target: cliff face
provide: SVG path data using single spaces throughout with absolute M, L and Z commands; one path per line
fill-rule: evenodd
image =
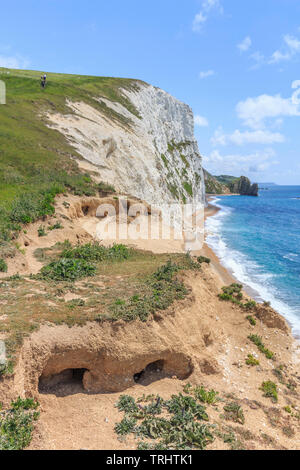
M 47 114 L 49 126 L 58 130 L 66 136 L 69 142 L 84 159 L 78 165 L 98 173 L 101 179 L 114 185 L 116 189 L 142 199 L 152 204 L 161 204 L 175 202 L 189 202 L 193 200 L 205 202 L 205 190 L 201 156 L 194 135 L 194 120 L 192 111 L 188 106 L 161 90 L 137 81 L 130 89 L 119 90 L 132 104 L 133 113 L 119 102 L 99 96 L 94 98 L 101 108 L 82 102 L 68 102 L 71 114 Z M 109 118 L 109 113 L 101 113 L 102 106 L 122 119 Z

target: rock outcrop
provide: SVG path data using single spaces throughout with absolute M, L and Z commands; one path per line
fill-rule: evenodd
M 238 180 L 230 184 L 230 189 L 232 193 L 237 193 L 241 195 L 254 196 L 258 196 L 258 193 L 259 189 L 258 184 L 251 184 L 250 180 L 246 177 L 245 176 L 241 176 Z

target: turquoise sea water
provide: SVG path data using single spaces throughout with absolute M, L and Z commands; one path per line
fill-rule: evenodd
M 270 301 L 273 307 L 288 319 L 292 326 L 294 334 L 300 337 L 300 186 L 274 186 L 265 191 L 261 189 L 259 198 L 242 196 L 216 197 L 214 204 L 221 208 L 221 212 L 207 220 L 207 242 L 214 250 L 225 267 L 231 271 L 236 278 L 250 288 L 256 299 Z

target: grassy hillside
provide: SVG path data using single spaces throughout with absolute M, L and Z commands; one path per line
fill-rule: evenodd
M 0 80 L 5 81 L 7 93 L 7 105 L 0 105 L 0 240 L 7 240 L 13 237 L 13 232 L 18 231 L 20 223 L 32 220 L 52 210 L 50 206 L 54 195 L 67 189 L 79 194 L 94 194 L 97 189 L 88 176 L 81 173 L 72 157 L 81 158 L 59 132 L 48 128 L 45 124 L 45 112 L 72 113 L 66 105 L 66 99 L 84 101 L 125 126 L 130 126 L 130 121 L 94 99 L 101 96 L 120 103 L 138 117 L 137 111 L 125 96 L 120 92 L 120 88 L 133 89 L 136 85 L 137 81 L 126 79 L 69 75 L 47 73 L 48 81 L 46 89 L 42 89 L 40 85 L 41 72 L 36 71 L 12 70 L 0 68 Z

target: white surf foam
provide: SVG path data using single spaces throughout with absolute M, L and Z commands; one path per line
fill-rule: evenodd
M 221 235 L 222 226 L 224 222 L 232 213 L 234 209 L 219 205 L 220 199 L 216 199 L 211 202 L 221 209 L 216 215 L 209 217 L 206 221 L 206 243 L 211 247 L 218 257 L 225 268 L 240 282 L 248 289 L 249 293 L 257 302 L 265 301 L 270 302 L 273 308 L 285 317 L 292 327 L 293 334 L 298 337 L 300 336 L 300 320 L 293 308 L 277 298 L 278 293 L 276 288 L 270 284 L 275 275 L 268 272 L 264 272 L 263 268 L 250 259 L 244 254 L 227 246 Z

